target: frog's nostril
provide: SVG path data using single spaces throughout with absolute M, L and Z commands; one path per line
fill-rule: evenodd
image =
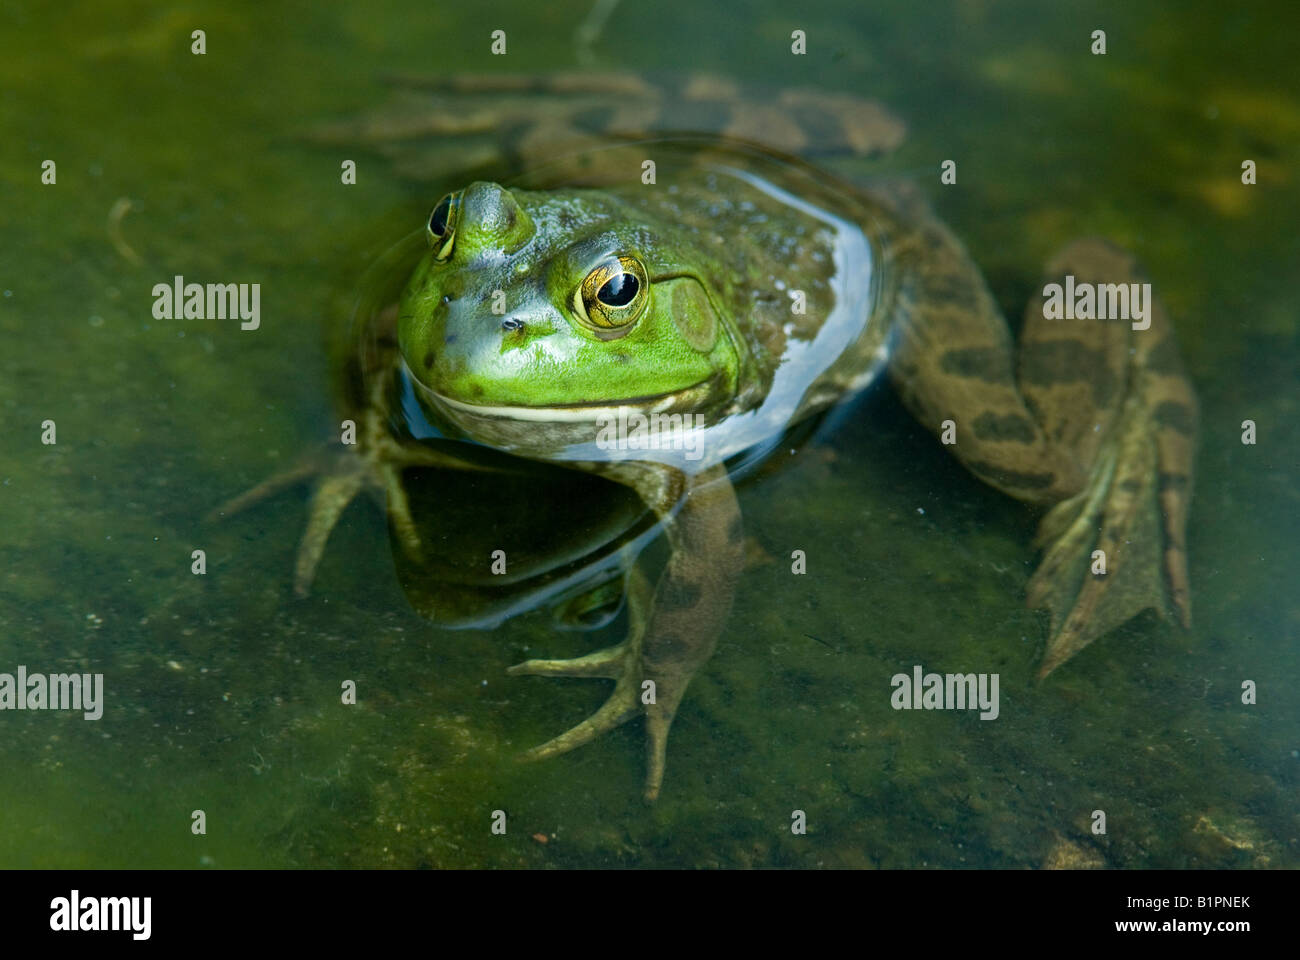
M 524 322 L 516 318 L 508 318 L 501 321 L 501 328 L 508 332 L 512 332 L 524 328 Z

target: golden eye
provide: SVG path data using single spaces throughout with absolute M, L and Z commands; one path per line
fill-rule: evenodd
M 611 259 L 592 270 L 583 281 L 575 295 L 574 304 L 578 318 L 600 335 L 622 334 L 627 332 L 643 312 L 649 298 L 649 284 L 644 266 L 634 257 L 621 256 Z
M 430 246 L 437 260 L 444 261 L 451 257 L 461 196 L 459 192 L 448 194 L 442 198 L 431 213 L 427 227 L 427 234 Z

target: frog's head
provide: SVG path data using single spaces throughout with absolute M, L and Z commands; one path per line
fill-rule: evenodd
M 721 306 L 729 301 L 718 286 L 723 271 L 681 231 L 613 195 L 594 190 L 510 191 L 494 183 L 477 182 L 440 200 L 426 225 L 429 247 L 406 288 L 400 307 L 399 346 L 408 371 L 445 413 L 542 421 L 571 421 L 596 408 L 624 406 L 657 410 L 709 410 L 734 395 L 740 366 L 734 325 Z

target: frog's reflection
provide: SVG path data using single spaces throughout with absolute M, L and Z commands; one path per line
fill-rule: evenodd
M 472 458 L 475 469 L 411 468 L 402 474 L 412 517 L 421 535 L 422 551 L 414 557 L 395 536 L 391 539 L 398 578 L 411 605 L 435 626 L 451 629 L 493 629 L 513 616 L 540 609 L 550 610 L 556 627 L 591 630 L 607 625 L 622 609 L 626 576 L 637 556 L 662 532 L 654 515 L 631 489 L 589 474 L 512 457 L 483 448 L 443 441 L 424 441 L 458 447 L 460 459 Z
M 447 439 L 425 421 L 408 417 L 402 426 L 436 456 L 442 453 L 447 467 L 411 467 L 402 472 L 402 484 L 422 548 L 414 554 L 396 534 L 390 540 L 398 579 L 411 606 L 434 626 L 446 629 L 494 629 L 513 617 L 546 609 L 556 629 L 597 630 L 611 623 L 624 607 L 628 579 L 638 558 L 663 532 L 663 526 L 633 489 L 587 472 L 512 456 L 478 444 Z M 731 477 L 740 484 L 758 474 L 775 470 L 807 444 L 823 438 L 856 402 L 798 424 L 781 436 L 728 461 Z

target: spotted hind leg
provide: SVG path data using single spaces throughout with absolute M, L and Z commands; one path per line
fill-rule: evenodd
M 627 638 L 617 646 L 572 660 L 531 660 L 510 668 L 510 674 L 613 679 L 616 686 L 607 701 L 595 714 L 563 734 L 523 755 L 526 760 L 554 757 L 585 744 L 639 714 L 645 713 L 647 758 L 645 797 L 653 801 L 659 794 L 665 774 L 668 732 L 691 679 L 709 658 L 728 615 L 742 563 L 743 542 L 738 505 L 724 467 L 720 465 L 701 474 L 680 494 L 681 509 L 670 514 L 679 497 L 664 490 L 652 490 L 654 483 L 631 481 L 665 521 L 672 554 L 652 593 L 647 582 L 635 571 L 629 589 L 631 624 Z M 642 477 L 653 477 L 661 472 L 648 468 Z
M 1136 331 L 1128 320 L 1061 320 L 1045 318 L 1041 297 L 1030 303 L 1018 353 L 984 283 L 959 242 L 944 226 L 929 220 L 901 251 L 903 274 L 896 307 L 896 341 L 890 376 L 913 415 L 940 435 L 950 420 L 957 441 L 949 448 L 973 474 L 1013 497 L 1048 508 L 1037 539 L 1045 554 L 1027 589 L 1030 605 L 1048 609 L 1053 625 L 1039 675 L 1046 675 L 1097 638 L 1147 608 L 1175 612 L 1185 625 L 1190 615 L 1184 538 L 1196 424 L 1196 404 L 1159 300 L 1149 299 L 1149 326 Z M 1132 258 L 1102 241 L 1071 244 L 1048 267 L 1051 282 L 1072 274 L 1075 284 L 1132 284 L 1142 279 Z
M 1057 443 L 1075 450 L 1088 469 L 1086 485 L 1079 493 L 1052 508 L 1041 523 L 1037 539 L 1045 554 L 1027 589 L 1030 604 L 1050 611 L 1053 632 L 1039 672 L 1043 677 L 1095 639 L 1149 607 L 1190 627 L 1190 599 L 1185 534 L 1191 490 L 1197 417 L 1197 399 L 1183 369 L 1168 317 L 1132 256 L 1105 241 L 1090 238 L 1070 245 L 1049 263 L 1045 283 L 1089 284 L 1093 290 L 1138 290 L 1141 297 L 1120 319 L 1046 320 L 1041 300 L 1029 304 L 1021 345 L 1020 376 L 1023 392 Z M 1143 318 L 1137 319 L 1137 303 L 1144 304 Z
M 626 158 L 606 158 L 600 148 L 622 141 L 657 141 L 683 135 L 745 141 L 790 154 L 877 154 L 892 150 L 903 140 L 905 125 L 878 103 L 849 93 L 743 86 L 728 78 L 699 74 L 650 78 L 630 73 L 582 71 L 541 74 L 401 75 L 388 78 L 394 90 L 389 102 L 360 115 L 315 127 L 307 134 L 316 141 L 334 145 L 365 145 L 387 156 L 401 175 L 420 181 L 470 169 L 482 169 L 492 174 L 536 169 L 564 159 L 564 177 L 590 183 L 626 177 Z

